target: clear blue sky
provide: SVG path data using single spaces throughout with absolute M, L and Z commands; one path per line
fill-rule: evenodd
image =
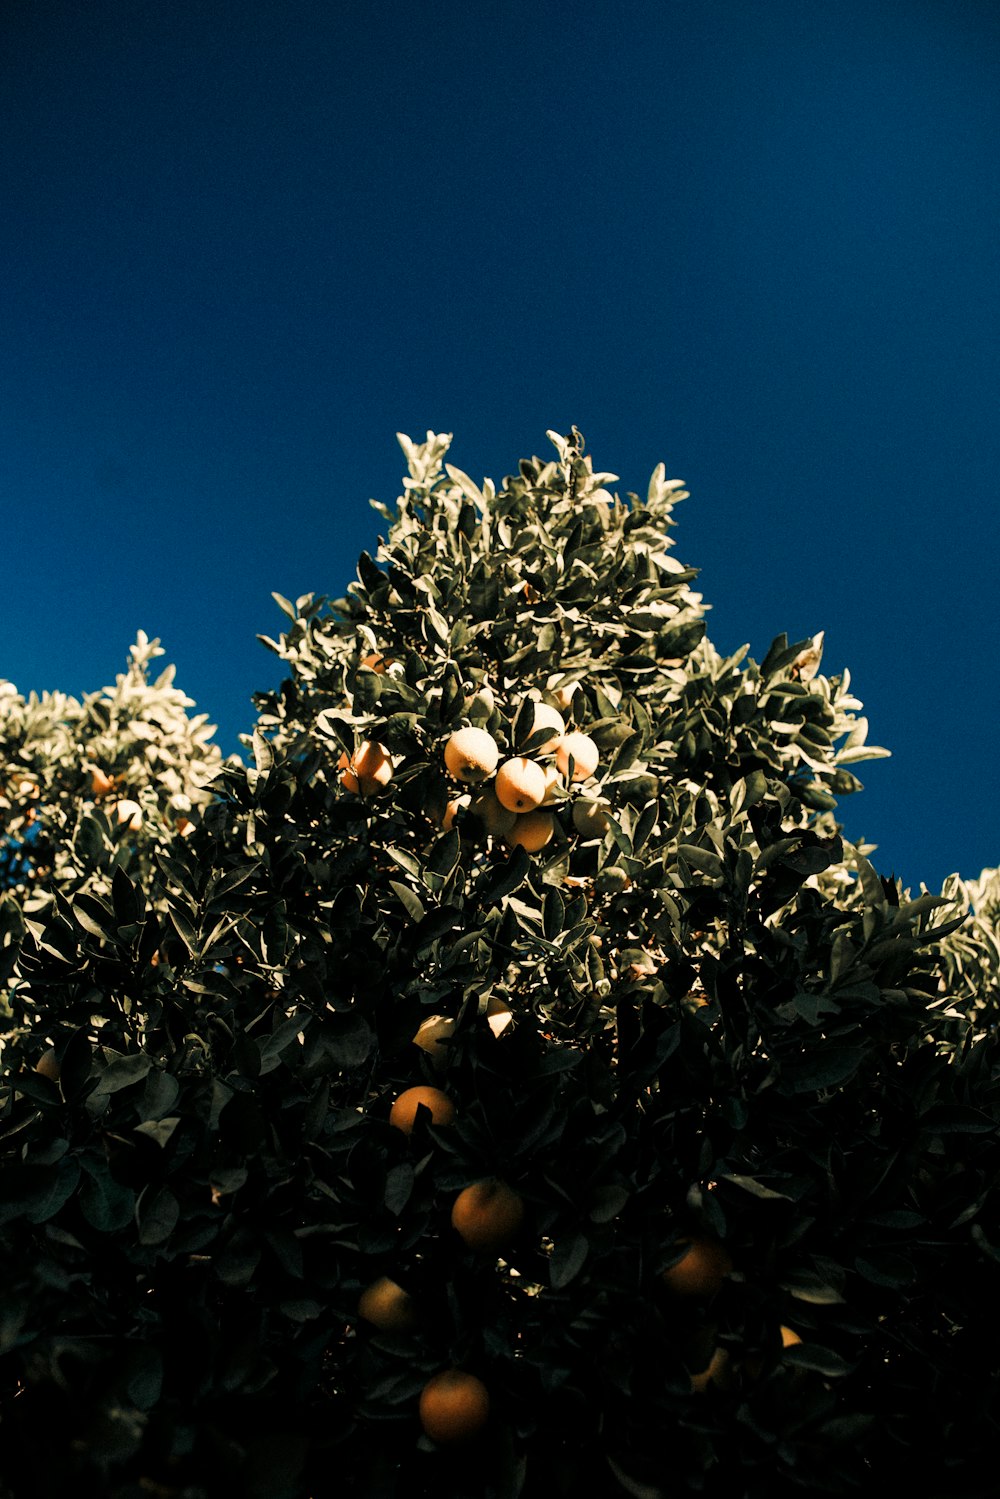
M 876 864 L 915 885 L 1000 862 L 996 597 L 1000 332 L 1000 10 L 989 0 L 617 0 L 613 3 L 465 0 L 348 5 L 337 0 L 9 0 L 0 10 L 0 531 L 6 561 L 0 672 L 22 687 L 80 692 L 112 680 L 138 627 L 161 637 L 184 687 L 217 722 L 227 751 L 251 724 L 250 692 L 276 683 L 281 666 L 254 638 L 282 628 L 269 591 L 341 593 L 380 524 L 366 499 L 397 495 L 402 462 L 393 433 L 453 430 L 455 463 L 498 479 L 575 421 L 622 489 L 642 489 L 659 459 L 693 491 L 679 512 L 678 555 L 699 568 L 720 649 L 827 631 L 826 670 L 849 666 L 878 742 L 895 757 L 860 769 L 867 791 L 843 804 L 847 832 L 879 843 Z

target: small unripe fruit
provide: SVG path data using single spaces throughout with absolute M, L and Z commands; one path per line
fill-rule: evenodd
M 342 753 L 338 762 L 341 783 L 347 791 L 364 796 L 368 796 L 385 787 L 392 780 L 393 768 L 391 757 L 382 745 L 374 740 L 362 740 L 352 756 Z
M 477 1377 L 459 1369 L 448 1369 L 432 1377 L 424 1387 L 419 1400 L 419 1416 L 425 1434 L 437 1443 L 454 1443 L 469 1439 L 484 1427 L 489 1417 L 490 1401 L 486 1386 Z
M 555 818 L 552 814 L 539 809 L 518 815 L 514 827 L 506 836 L 506 841 L 511 847 L 520 846 L 530 853 L 537 852 L 550 842 L 554 834 Z
M 446 768 L 453 777 L 467 784 L 478 784 L 494 772 L 499 759 L 499 747 L 490 734 L 481 728 L 469 727 L 455 731 L 445 744 L 444 757 Z
M 552 747 L 555 751 L 556 763 L 564 777 L 568 778 L 570 758 L 574 761 L 573 781 L 585 780 L 596 771 L 599 761 L 599 750 L 593 738 L 576 730 L 559 738 Z
M 508 810 L 519 813 L 531 811 L 541 805 L 546 793 L 546 781 L 543 769 L 535 762 L 522 756 L 507 760 L 497 773 L 494 787 L 497 799 Z
M 496 1252 L 516 1235 L 524 1220 L 524 1203 L 520 1195 L 505 1183 L 495 1178 L 487 1178 L 465 1188 L 457 1197 L 452 1207 L 451 1222 L 456 1231 L 468 1247 L 476 1250 Z
M 390 1277 L 382 1276 L 366 1288 L 358 1301 L 358 1315 L 378 1328 L 387 1331 L 404 1331 L 413 1327 L 417 1319 L 412 1297 Z
M 451 1099 L 439 1089 L 428 1085 L 417 1085 L 406 1090 L 396 1099 L 390 1112 L 389 1123 L 409 1136 L 414 1127 L 418 1108 L 423 1107 L 430 1111 L 432 1124 L 445 1125 L 451 1123 L 455 1116 L 455 1107 Z

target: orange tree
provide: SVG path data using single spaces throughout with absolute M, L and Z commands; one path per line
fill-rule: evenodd
M 472 1499 L 572 1494 L 750 1496 L 868 1493 L 894 1479 L 929 1494 L 970 1495 L 997 1442 L 998 1200 L 996 1038 L 957 995 L 954 899 L 905 893 L 844 838 L 833 812 L 868 749 L 848 677 L 821 674 L 822 638 L 721 658 L 705 636 L 702 602 L 668 537 L 681 487 L 656 469 L 645 497 L 614 495 L 573 432 L 495 489 L 446 464 L 448 438 L 401 439 L 410 470 L 381 542 L 344 598 L 284 600 L 286 682 L 259 699 L 250 766 L 227 763 L 193 826 L 132 863 L 120 843 L 95 844 L 88 876 L 51 887 L 12 952 L 0 1130 L 0 1475 L 17 1499 L 84 1491 L 117 1499 L 444 1495 Z

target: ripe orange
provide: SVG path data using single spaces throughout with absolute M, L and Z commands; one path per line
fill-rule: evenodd
M 712 1382 L 724 1388 L 730 1381 L 729 1356 L 727 1350 L 718 1347 L 713 1351 L 710 1361 L 706 1367 L 690 1376 L 691 1388 L 693 1392 L 704 1392 Z
M 537 763 L 523 756 L 519 756 L 506 761 L 497 774 L 494 786 L 496 796 L 500 803 L 510 811 L 522 813 L 534 810 L 543 802 L 547 788 L 544 771 Z
M 412 1328 L 416 1321 L 416 1312 L 412 1297 L 390 1277 L 382 1276 L 368 1286 L 359 1299 L 357 1314 L 380 1329 L 388 1331 L 402 1331 Z
M 488 1390 L 481 1380 L 461 1369 L 450 1368 L 432 1377 L 423 1388 L 419 1402 L 419 1417 L 425 1433 L 434 1441 L 440 1443 L 460 1442 L 469 1439 L 482 1429 L 489 1417 L 490 1401 Z
M 570 757 L 574 762 L 573 781 L 586 780 L 596 771 L 599 761 L 599 750 L 593 739 L 578 730 L 561 736 L 549 748 L 554 749 L 557 764 L 564 777 L 568 776 Z
M 455 1200 L 451 1214 L 452 1225 L 469 1248 L 496 1252 L 516 1235 L 522 1224 L 525 1213 L 524 1202 L 518 1193 L 505 1183 L 495 1178 L 486 1178 L 466 1187 Z
M 61 1070 L 54 1047 L 50 1046 L 41 1054 L 33 1069 L 39 1074 L 54 1082 L 58 1082 Z
M 115 805 L 116 816 L 119 824 L 124 825 L 130 830 L 134 831 L 138 829 L 142 822 L 143 815 L 141 805 L 133 799 L 124 798 L 118 801 Z
M 346 752 L 342 753 L 338 761 L 341 782 L 347 791 L 367 797 L 387 785 L 392 778 L 393 767 L 391 758 L 382 745 L 372 740 L 362 740 L 352 755 L 348 756 Z
M 801 1336 L 792 1329 L 782 1324 L 780 1331 L 782 1348 L 786 1349 L 802 1342 Z
M 718 1291 L 725 1277 L 733 1268 L 729 1254 L 718 1240 L 705 1236 L 697 1236 L 678 1241 L 677 1247 L 687 1243 L 687 1249 L 678 1262 L 662 1272 L 662 1278 L 672 1293 L 683 1296 L 712 1296 Z
M 467 793 L 458 797 L 449 799 L 446 804 L 439 820 L 441 828 L 446 831 L 450 830 L 454 825 L 459 812 L 470 805 L 471 798 Z
M 476 784 L 486 779 L 495 770 L 499 757 L 499 747 L 491 735 L 481 728 L 469 727 L 455 731 L 447 740 L 444 750 L 444 759 L 447 770 L 454 778 L 468 784 Z
M 565 723 L 563 717 L 557 709 L 542 701 L 533 701 L 532 737 L 544 730 L 551 731 L 548 743 L 544 743 L 538 748 L 538 753 L 545 754 L 553 748 L 551 741 L 564 734 L 565 730 Z
M 574 802 L 572 813 L 573 824 L 577 832 L 587 839 L 602 837 L 609 825 L 608 816 L 611 809 L 609 801 L 601 799 L 580 798 Z
M 455 1107 L 451 1099 L 439 1089 L 428 1085 L 417 1085 L 406 1090 L 398 1096 L 391 1108 L 389 1119 L 390 1124 L 408 1134 L 412 1132 L 419 1106 L 427 1108 L 431 1114 L 431 1122 L 437 1125 L 451 1124 L 455 1116 Z
M 371 652 L 362 656 L 359 664 L 372 670 L 378 674 L 383 674 L 388 666 L 392 664 L 394 658 L 378 652 Z
M 456 1023 L 454 1019 L 439 1015 L 432 1015 L 422 1022 L 413 1038 L 413 1043 L 426 1053 L 435 1067 L 439 1069 L 446 1065 L 449 1055 L 449 1048 L 445 1044 L 454 1032 Z
M 111 791 L 114 785 L 114 778 L 95 765 L 92 769 L 91 779 L 92 795 L 96 798 L 102 797 Z
M 517 814 L 503 806 L 497 799 L 492 788 L 486 788 L 472 801 L 470 809 L 474 816 L 478 818 L 487 833 L 495 837 L 504 836 L 514 827 Z
M 537 852 L 550 842 L 554 834 L 555 820 L 553 814 L 540 810 L 535 810 L 517 816 L 515 824 L 504 840 L 512 847 L 520 846 L 530 853 Z

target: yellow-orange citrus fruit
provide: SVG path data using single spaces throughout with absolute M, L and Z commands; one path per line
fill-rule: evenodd
M 573 803 L 572 817 L 575 830 L 586 839 L 602 837 L 608 826 L 608 814 L 610 810 L 610 803 L 602 799 L 597 800 L 581 797 Z
M 573 697 L 580 683 L 573 681 L 560 685 L 552 685 L 558 682 L 559 678 L 557 674 L 549 678 L 547 689 L 558 705 L 564 711 L 568 711 L 571 706 Z
M 449 799 L 445 805 L 443 812 L 440 818 L 440 825 L 446 832 L 453 827 L 459 812 L 470 805 L 471 798 L 467 793 L 458 797 Z
M 542 766 L 545 779 L 545 792 L 542 805 L 547 806 L 563 799 L 564 785 L 562 775 L 557 765 L 550 763 Z
M 361 656 L 360 665 L 368 668 L 379 674 L 383 674 L 388 666 L 392 664 L 393 658 L 379 652 L 371 652 Z
M 711 1297 L 718 1291 L 723 1281 L 732 1268 L 732 1262 L 725 1248 L 719 1241 L 709 1237 L 699 1236 L 680 1241 L 676 1247 L 687 1246 L 685 1252 L 677 1263 L 663 1271 L 663 1280 L 674 1295 Z
M 504 807 L 513 812 L 522 813 L 534 810 L 542 803 L 546 793 L 546 781 L 543 769 L 535 762 L 523 756 L 519 756 L 506 761 L 497 773 L 494 785 L 496 797 Z
M 554 749 L 557 764 L 564 777 L 568 777 L 570 758 L 574 761 L 573 781 L 585 780 L 596 771 L 599 761 L 599 750 L 593 739 L 579 731 L 574 731 L 560 737 L 551 748 Z
M 118 822 L 133 831 L 137 830 L 141 824 L 143 816 L 141 806 L 135 801 L 131 799 L 120 799 L 115 806 L 115 810 Z
M 358 1301 L 358 1315 L 380 1329 L 388 1331 L 403 1331 L 413 1327 L 416 1321 L 416 1314 L 413 1299 L 405 1290 L 389 1277 L 383 1275 L 366 1288 Z
M 93 767 L 91 778 L 92 793 L 95 798 L 103 796 L 112 790 L 114 785 L 114 779 L 98 767 Z
M 486 1178 L 466 1187 L 457 1197 L 452 1207 L 451 1220 L 453 1226 L 468 1247 L 478 1250 L 497 1251 L 514 1237 L 523 1223 L 525 1210 L 523 1199 L 510 1186 L 496 1178 Z
M 455 1020 L 445 1016 L 433 1015 L 422 1022 L 413 1038 L 414 1043 L 428 1054 L 435 1065 L 443 1065 L 447 1060 L 448 1048 L 442 1044 L 452 1035 L 455 1029 Z
M 780 1329 L 782 1348 L 786 1349 L 802 1342 L 801 1336 L 792 1329 L 786 1326 L 782 1325 Z
M 497 799 L 492 788 L 485 788 L 471 803 L 470 810 L 479 819 L 487 833 L 495 837 L 505 836 L 514 826 L 517 814 L 502 805 Z
M 565 723 L 561 714 L 557 709 L 542 701 L 533 701 L 532 737 L 544 730 L 551 731 L 549 738 L 551 742 L 541 744 L 535 752 L 543 754 L 552 749 L 551 740 L 565 734 Z
M 391 757 L 381 744 L 374 740 L 362 740 L 352 755 L 342 754 L 338 762 L 341 784 L 350 792 L 367 796 L 386 786 L 392 778 L 393 768 Z
M 50 1046 L 41 1054 L 33 1069 L 39 1074 L 54 1082 L 58 1081 L 60 1077 L 60 1067 L 54 1047 Z
M 520 846 L 530 853 L 538 851 L 547 845 L 553 837 L 555 825 L 555 819 L 552 813 L 538 809 L 517 816 L 514 827 L 506 836 L 506 841 L 511 847 Z
M 453 777 L 467 784 L 476 784 L 486 779 L 496 768 L 499 758 L 499 747 L 491 735 L 482 728 L 468 727 L 455 731 L 445 743 L 444 756 L 446 768 Z
M 407 1134 L 411 1133 L 414 1126 L 418 1107 L 423 1106 L 430 1110 L 432 1122 L 437 1125 L 450 1124 L 455 1116 L 455 1107 L 451 1099 L 439 1089 L 428 1085 L 417 1085 L 406 1090 L 396 1099 L 391 1109 L 389 1119 L 390 1124 Z
M 716 1347 L 710 1361 L 704 1369 L 690 1376 L 691 1388 L 693 1392 L 702 1392 L 706 1390 L 709 1384 L 714 1383 L 723 1387 L 729 1382 L 730 1371 L 729 1366 L 729 1355 L 726 1349 Z
M 489 1416 L 490 1400 L 486 1386 L 475 1376 L 456 1367 L 433 1376 L 422 1389 L 419 1402 L 420 1421 L 427 1436 L 439 1443 L 461 1442 L 472 1437 L 484 1427 Z

